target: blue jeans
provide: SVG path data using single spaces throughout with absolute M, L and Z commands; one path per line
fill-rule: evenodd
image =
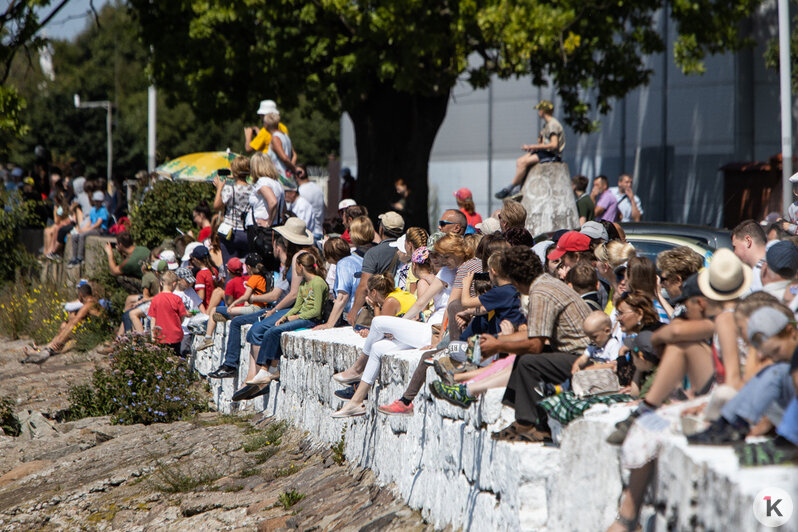
M 273 327 L 278 320 L 290 310 L 290 307 L 276 312 L 271 316 L 255 323 L 249 330 L 246 337 L 247 342 L 254 346 L 261 344 L 263 337 L 267 331 Z
M 769 417 L 778 417 L 778 419 L 771 419 L 777 426 L 784 410 L 795 395 L 788 363 L 777 363 L 766 367 L 758 373 L 730 400 L 725 404 L 721 411 L 722 417 L 731 423 L 740 417 L 752 425 L 757 423 L 761 417 L 767 413 Z
M 239 365 L 241 345 L 241 328 L 243 325 L 257 323 L 260 316 L 265 313 L 267 309 L 248 314 L 238 316 L 231 320 L 228 332 L 227 346 L 223 363 L 224 366 L 235 368 Z
M 279 359 L 282 353 L 280 338 L 282 333 L 284 332 L 313 327 L 320 322 L 317 320 L 312 320 L 298 319 L 293 321 L 289 321 L 278 326 L 274 326 L 268 329 L 264 334 L 257 360 L 257 364 L 261 366 L 266 366 L 270 361 Z
M 232 257 L 237 257 L 243 260 L 249 251 L 249 248 L 246 230 L 234 231 L 230 240 L 220 236 L 219 241 L 222 253 L 224 264 Z

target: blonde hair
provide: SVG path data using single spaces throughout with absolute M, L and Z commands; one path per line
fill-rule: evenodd
M 271 159 L 265 154 L 261 152 L 253 154 L 250 160 L 250 172 L 254 180 L 264 177 L 266 177 L 277 180 L 279 179 L 279 175 Z
M 510 199 L 505 199 L 500 213 L 501 221 L 505 223 L 509 227 L 525 227 L 527 214 L 526 210 L 521 203 Z
M 657 256 L 657 267 L 660 271 L 663 278 L 669 277 L 671 275 L 679 275 L 682 281 L 686 280 L 689 276 L 699 271 L 703 265 L 703 257 L 699 254 L 686 246 L 679 246 L 674 248 L 663 251 Z
M 178 279 L 177 275 L 171 271 L 167 271 L 160 275 L 161 280 L 164 285 L 173 286 L 177 283 Z
M 442 237 L 433 245 L 433 252 L 443 255 L 457 256 L 464 261 L 473 257 L 465 243 L 465 240 L 461 236 L 451 233 Z
M 614 240 L 607 243 L 603 243 L 596 247 L 594 254 L 597 260 L 609 264 L 613 269 L 628 261 L 631 257 L 636 256 L 636 252 L 632 244 Z
M 365 216 L 360 216 L 350 221 L 349 232 L 351 241 L 354 246 L 358 246 L 365 245 L 373 241 L 375 234 L 374 226 L 369 218 Z
M 483 235 L 476 233 L 472 233 L 464 236 L 465 245 L 468 250 L 471 257 L 473 257 L 476 255 L 476 251 L 483 236 Z
M 418 227 L 410 227 L 406 232 L 406 240 L 410 242 L 412 247 L 414 250 L 418 248 L 426 245 L 429 236 L 427 231 L 425 229 Z
M 276 113 L 270 113 L 265 115 L 263 121 L 264 126 L 268 129 L 278 128 L 280 121 L 280 116 Z

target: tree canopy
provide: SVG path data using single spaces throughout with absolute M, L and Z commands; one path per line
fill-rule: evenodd
M 606 113 L 617 98 L 648 82 L 652 74 L 644 56 L 664 50 L 664 41 L 655 19 L 663 6 L 662 0 L 600 2 L 593 0 L 354 0 L 177 0 L 165 2 L 129 0 L 141 24 L 143 40 L 153 47 L 153 76 L 174 95 L 187 93 L 198 113 L 234 112 L 252 104 L 265 92 L 286 106 L 302 92 L 320 109 L 333 113 L 347 110 L 355 127 L 361 200 L 377 211 L 388 206 L 391 180 L 402 176 L 423 206 L 427 200 L 427 164 L 435 135 L 446 113 L 450 90 L 460 78 L 477 87 L 485 87 L 493 75 L 501 78 L 530 75 L 538 86 L 551 83 L 561 98 L 565 121 L 580 133 L 594 130 L 596 112 Z M 746 44 L 736 28 L 760 0 L 666 0 L 665 14 L 673 20 L 679 37 L 673 50 L 678 64 L 687 72 L 701 72 L 705 55 L 738 48 Z M 236 80 L 230 87 L 219 82 L 224 79 Z
M 52 40 L 29 45 L 29 53 L 16 55 L 9 70 L 8 85 L 28 104 L 17 111 L 16 120 L 26 128 L 13 143 L 9 138 L 10 159 L 27 167 L 33 163 L 35 146 L 42 145 L 49 151 L 55 163 L 65 165 L 73 160 L 83 162 L 89 174 L 105 175 L 106 155 L 105 112 L 99 109 L 75 109 L 72 96 L 77 93 L 84 100 L 112 100 L 113 106 L 114 174 L 130 178 L 139 170 L 146 168 L 147 140 L 147 88 L 149 84 L 147 47 L 140 41 L 140 29 L 126 5 L 108 3 L 73 41 Z M 157 159 L 159 163 L 167 159 L 197 151 L 232 149 L 241 153 L 244 149 L 243 125 L 258 125 L 254 107 L 241 107 L 238 112 L 198 116 L 188 98 L 188 92 L 169 97 L 159 90 Z M 295 109 L 288 109 L 284 114 L 291 122 L 291 132 L 310 148 L 301 152 L 305 161 L 325 165 L 328 153 L 338 151 L 338 122 L 321 118 L 320 113 L 303 99 Z M 43 52 L 52 59 L 52 76 L 47 76 L 38 63 Z M 230 80 L 223 80 L 222 85 L 232 84 Z

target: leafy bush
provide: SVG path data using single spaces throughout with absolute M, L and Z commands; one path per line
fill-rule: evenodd
M 290 489 L 292 490 L 281 493 L 278 498 L 279 504 L 282 505 L 285 510 L 288 510 L 303 499 L 304 499 L 306 495 L 302 493 L 298 492 L 294 489 Z
M 107 261 L 103 260 L 98 263 L 97 268 L 91 276 L 90 280 L 96 290 L 97 297 L 105 299 L 110 303 L 109 315 L 113 322 L 120 322 L 126 299 L 128 294 L 125 290 L 111 273 Z
M 14 412 L 14 402 L 12 399 L 4 397 L 0 397 L 0 428 L 3 434 L 17 437 L 21 431 L 21 425 L 17 417 Z
M 36 222 L 37 219 L 34 212 L 34 207 L 32 203 L 22 201 L 19 192 L 9 192 L 0 188 L 0 255 L 3 259 L 0 263 L 0 280 L 14 280 L 15 272 L 31 270 L 38 264 L 35 258 L 27 252 L 19 240 L 19 230 Z
M 110 320 L 104 316 L 87 316 L 85 320 L 78 324 L 73 330 L 75 342 L 74 348 L 80 352 L 86 352 L 96 347 L 112 337 L 114 332 L 114 327 Z
M 127 424 L 165 422 L 173 422 L 207 410 L 207 400 L 200 392 L 195 379 L 184 360 L 175 357 L 172 349 L 167 346 L 153 342 L 146 334 L 132 334 L 115 341 L 110 359 L 110 369 L 96 368 L 90 383 L 73 387 L 70 391 L 70 408 L 67 418 L 74 419 L 90 416 L 112 415 L 112 423 Z
M 177 228 L 186 231 L 193 227 L 192 210 L 201 200 L 205 200 L 211 206 L 216 192 L 210 183 L 195 183 L 180 181 L 159 180 L 144 194 L 140 203 L 130 206 L 131 233 L 135 242 L 140 245 L 145 245 L 151 249 L 159 245 L 166 238 L 171 238 L 177 235 Z
M 37 283 L 29 285 L 23 282 L 22 278 L 18 277 L 16 282 L 6 284 L 0 292 L 0 334 L 16 339 L 24 335 L 30 336 L 37 343 L 46 343 L 57 334 L 61 323 L 67 318 L 62 305 L 65 299 L 61 291 L 50 284 Z

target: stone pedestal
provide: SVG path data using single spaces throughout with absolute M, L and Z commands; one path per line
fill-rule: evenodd
M 567 163 L 543 163 L 534 165 L 528 173 L 522 189 L 522 197 L 521 202 L 527 212 L 526 228 L 534 236 L 564 228 L 569 229 L 579 227 L 579 221 L 574 197 L 571 186 L 571 178 Z

